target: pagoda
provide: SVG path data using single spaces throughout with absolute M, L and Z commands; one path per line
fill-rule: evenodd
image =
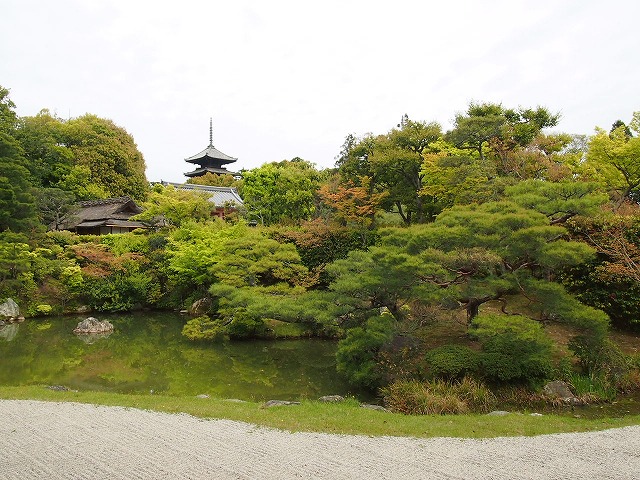
M 231 157 L 221 152 L 213 146 L 212 137 L 213 137 L 212 128 L 212 119 L 210 119 L 210 142 L 207 148 L 192 156 L 185 159 L 186 162 L 198 165 L 198 168 L 190 172 L 183 174 L 190 178 L 202 176 L 208 173 L 224 175 L 225 174 L 236 175 L 236 173 L 228 170 L 223 166 L 237 161 L 237 158 Z

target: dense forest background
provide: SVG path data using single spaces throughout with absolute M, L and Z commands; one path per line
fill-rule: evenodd
M 320 170 L 301 158 L 272 162 L 242 173 L 242 179 L 211 174 L 191 181 L 237 187 L 246 207 L 222 220 L 211 218 L 211 204 L 200 194 L 147 184 L 144 159 L 130 134 L 111 121 L 89 114 L 64 121 L 46 110 L 33 117 L 17 117 L 8 89 L 0 87 L 0 299 L 14 297 L 28 316 L 60 314 L 86 307 L 101 313 L 146 309 L 186 309 L 199 300 L 200 315 L 186 323 L 183 334 L 196 342 L 270 335 L 275 330 L 340 339 L 337 369 L 355 384 L 384 389 L 391 398 L 409 398 L 425 381 L 474 379 L 492 385 L 511 384 L 532 386 L 553 377 L 583 378 L 586 391 L 606 396 L 637 384 L 637 360 L 624 355 L 610 337 L 611 328 L 632 329 L 640 322 L 639 211 L 640 176 L 640 111 L 627 122 L 611 118 L 612 126 L 588 136 L 548 133 L 561 119 L 547 108 L 512 108 L 490 103 L 473 103 L 456 116 L 452 130 L 442 131 L 440 124 L 404 118 L 386 133 L 346 136 L 333 169 Z M 56 228 L 78 201 L 129 195 L 146 209 L 138 216 L 153 228 L 120 235 L 82 236 Z M 153 223 L 161 215 L 162 226 Z

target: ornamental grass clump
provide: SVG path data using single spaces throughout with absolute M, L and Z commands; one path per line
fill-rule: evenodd
M 450 382 L 441 380 L 435 380 L 424 382 L 403 380 L 395 382 L 382 390 L 385 405 L 394 412 L 416 415 L 427 415 L 460 414 L 472 411 L 489 411 L 495 404 L 496 399 L 489 389 L 482 384 L 465 376 L 463 380 Z

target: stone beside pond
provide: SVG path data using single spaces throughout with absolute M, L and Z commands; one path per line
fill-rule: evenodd
M 100 321 L 93 317 L 89 317 L 84 320 L 78 323 L 77 327 L 73 331 L 74 334 L 96 334 L 109 333 L 113 332 L 114 328 L 110 322 L 106 321 Z
M 339 395 L 326 395 L 328 396 L 323 396 L 318 399 L 318 401 L 328 403 L 337 403 L 342 402 L 346 399 L 343 396 Z
M 0 305 L 0 326 L 4 325 L 8 323 L 20 322 L 24 321 L 24 317 L 20 315 L 20 311 L 18 306 L 14 300 L 10 298 L 6 298 L 8 299 Z
M 299 402 L 290 401 L 276 400 L 270 400 L 263 403 L 263 404 L 261 408 L 269 408 L 279 406 L 285 406 L 298 405 L 301 403 Z

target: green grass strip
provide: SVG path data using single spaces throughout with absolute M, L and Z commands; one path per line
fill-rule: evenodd
M 568 432 L 579 432 L 600 430 L 640 424 L 640 414 L 616 418 L 587 419 L 553 415 L 535 416 L 514 413 L 503 416 L 490 416 L 478 414 L 431 416 L 414 416 L 375 411 L 360 407 L 357 401 L 351 399 L 339 404 L 333 404 L 314 401 L 304 401 L 299 405 L 262 408 L 260 403 L 231 401 L 223 399 L 153 395 L 135 395 L 100 392 L 53 391 L 43 386 L 22 386 L 18 387 L 0 387 L 0 399 L 26 399 L 62 402 L 74 402 L 127 407 L 171 413 L 182 412 L 201 418 L 230 419 L 294 432 L 302 431 L 375 436 L 449 437 L 484 438 L 502 436 L 535 435 Z

